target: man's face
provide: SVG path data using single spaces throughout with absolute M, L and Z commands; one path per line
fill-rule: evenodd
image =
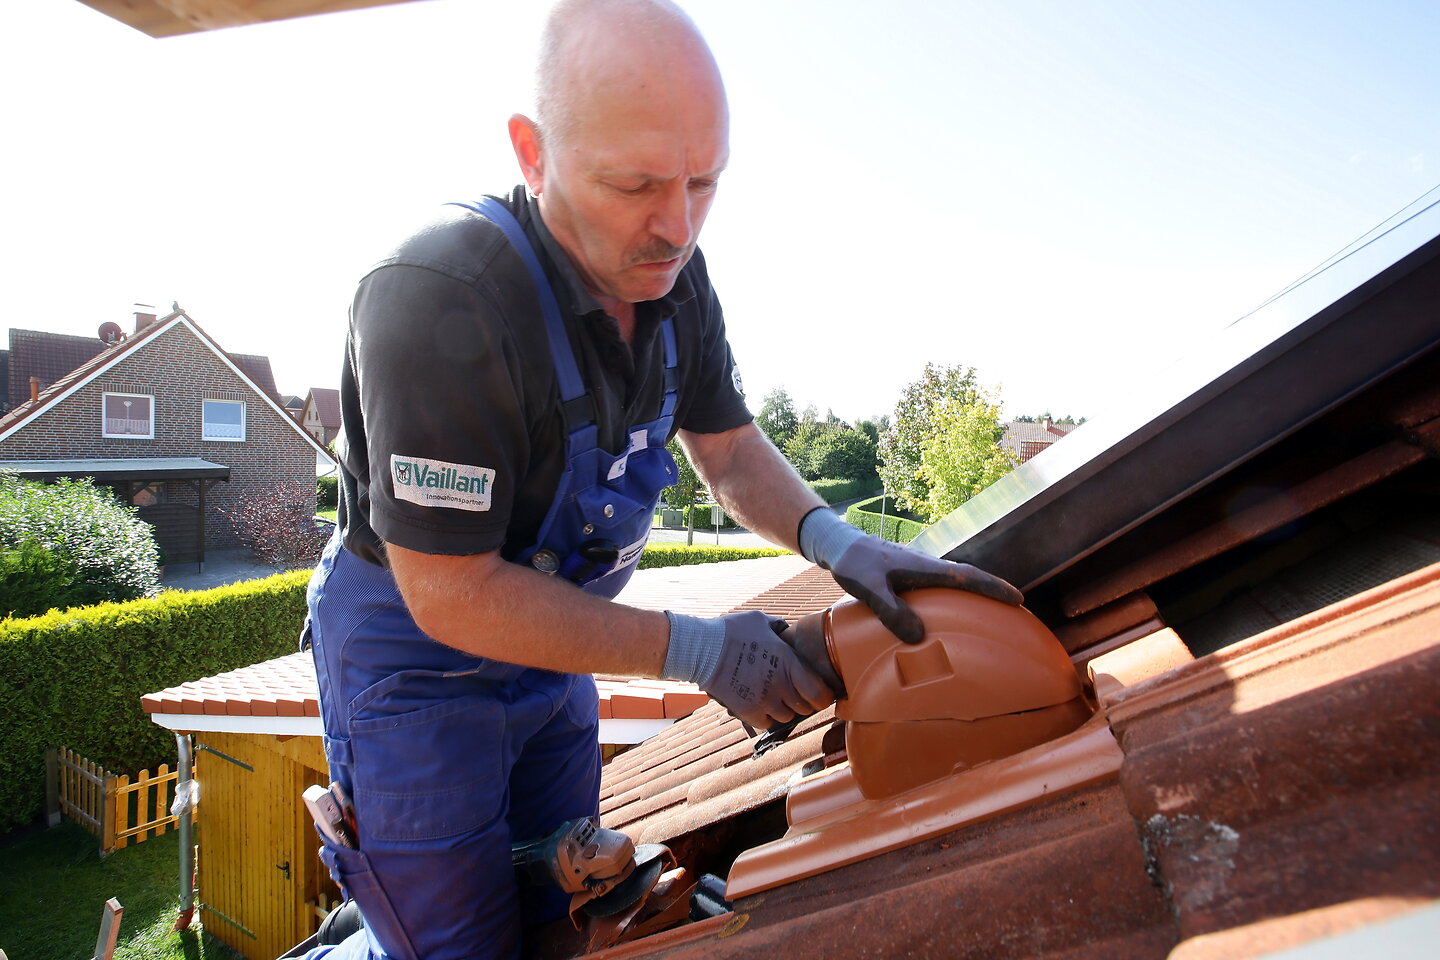
M 570 128 L 543 145 L 543 182 L 539 185 L 541 213 L 548 227 L 570 257 L 586 284 L 607 307 L 611 300 L 630 303 L 653 300 L 667 293 L 692 253 L 715 194 L 718 178 L 728 159 L 728 118 L 722 93 L 675 77 L 647 87 L 654 94 L 619 97 L 597 93 L 576 104 Z

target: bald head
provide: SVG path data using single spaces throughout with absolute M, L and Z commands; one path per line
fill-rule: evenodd
M 538 80 L 537 117 L 512 116 L 509 129 L 517 160 L 545 224 L 569 257 L 581 279 L 618 320 L 627 305 L 657 298 L 669 291 L 692 254 L 728 160 L 728 110 L 718 67 L 691 20 L 668 0 L 560 0 L 547 25 Z
M 711 110 L 726 111 L 720 72 L 701 34 L 686 13 L 669 0 L 560 0 L 551 11 L 542 37 L 536 80 L 535 122 L 544 139 L 554 142 L 566 139 L 576 125 L 596 116 L 597 110 L 618 101 L 643 99 L 652 102 L 683 94 L 700 97 Z

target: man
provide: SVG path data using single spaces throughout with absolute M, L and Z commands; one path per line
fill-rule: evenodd
M 564 913 L 559 891 L 518 891 L 508 859 L 510 844 L 541 836 L 566 819 L 597 813 L 599 770 L 594 672 L 693 680 L 749 725 L 761 729 L 828 706 L 834 696 L 777 636 L 773 620 L 758 611 L 709 620 L 631 608 L 612 602 L 639 559 L 658 491 L 675 477 L 664 443 L 676 433 L 719 501 L 746 526 L 825 565 L 848 591 L 870 603 L 902 640 L 919 641 L 924 628 L 892 591 L 920 585 L 953 585 L 1018 603 L 1015 589 L 988 575 L 862 536 L 827 510 L 750 420 L 697 240 L 728 158 L 728 113 L 718 68 L 693 23 L 667 0 L 561 2 L 547 24 L 538 76 L 536 118 L 512 117 L 509 134 L 526 184 L 507 199 L 460 207 L 410 239 L 363 280 L 354 300 L 342 389 L 344 443 L 340 527 L 310 585 L 311 629 L 332 775 L 353 798 L 358 850 L 327 842 L 323 856 L 364 912 L 366 928 L 336 949 L 344 955 L 425 958 L 516 956 L 525 929 Z

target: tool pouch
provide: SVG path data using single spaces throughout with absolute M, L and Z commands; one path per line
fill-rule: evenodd
M 323 836 L 320 857 L 344 892 L 358 904 L 373 949 L 378 945 L 383 956 L 396 960 L 419 960 L 410 938 L 401 925 L 388 897 L 362 851 L 332 846 Z

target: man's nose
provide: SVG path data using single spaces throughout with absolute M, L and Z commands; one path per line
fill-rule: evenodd
M 688 248 L 693 239 L 695 200 L 684 180 L 667 184 L 660 192 L 651 214 L 650 232 L 678 249 Z

